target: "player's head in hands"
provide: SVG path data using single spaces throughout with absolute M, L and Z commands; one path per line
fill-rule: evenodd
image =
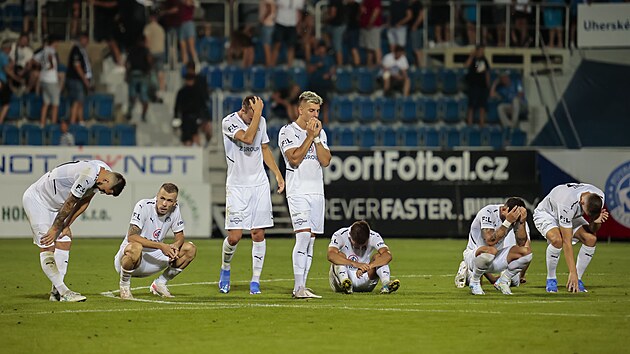
M 369 240 L 370 232 L 370 228 L 368 223 L 364 220 L 360 220 L 353 223 L 350 229 L 350 238 L 353 248 L 357 248 L 359 249 L 367 247 L 367 244 Z
M 584 193 L 581 197 L 580 203 L 584 212 L 588 215 L 591 220 L 597 219 L 600 215 L 603 207 L 602 198 L 598 194 L 594 193 Z

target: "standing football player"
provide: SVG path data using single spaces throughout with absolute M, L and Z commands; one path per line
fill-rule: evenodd
M 76 161 L 63 164 L 46 173 L 26 190 L 23 196 L 23 206 L 29 220 L 33 235 L 33 243 L 40 248 L 40 263 L 43 271 L 52 283 L 52 289 L 49 297 L 50 301 L 78 302 L 85 301 L 86 297 L 68 289 L 64 282 L 64 278 L 67 271 L 72 238 L 71 225 L 88 207 L 92 199 L 97 191 L 109 195 L 118 196 L 125 187 L 126 181 L 122 175 L 112 171 L 108 165 L 98 160 L 90 161 Z

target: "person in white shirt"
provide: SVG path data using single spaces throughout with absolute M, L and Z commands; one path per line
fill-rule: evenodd
M 503 204 L 496 204 L 487 205 L 479 211 L 471 224 L 467 246 L 463 253 L 464 259 L 461 263 L 455 279 L 456 286 L 462 288 L 467 280 L 473 296 L 485 294 L 480 284 L 480 277 L 486 273 L 502 273 L 494 285 L 496 289 L 507 295 L 512 295 L 510 284 L 520 272 L 528 266 L 533 256 L 528 242 L 529 238 L 529 228 L 526 221 L 527 213 L 524 202 L 521 198 L 511 197 Z M 512 234 L 516 244 L 512 245 L 508 240 Z
M 120 299 L 133 299 L 130 286 L 131 277 L 147 277 L 162 271 L 161 275 L 153 281 L 149 289 L 151 293 L 159 296 L 171 298 L 172 296 L 166 283 L 182 272 L 194 259 L 196 255 L 196 246 L 191 242 L 185 242 L 184 225 L 177 199 L 179 191 L 178 187 L 172 183 L 164 183 L 154 198 L 140 200 L 136 203 L 131 218 L 129 229 L 114 258 L 114 266 L 116 271 L 120 276 Z M 174 241 L 170 245 L 164 242 L 165 236 L 170 229 L 174 235 Z
M 273 32 L 273 45 L 271 59 L 271 66 L 276 66 L 280 51 L 282 45 L 286 46 L 287 54 L 287 66 L 292 67 L 295 54 L 295 47 L 298 42 L 298 37 L 297 28 L 302 20 L 302 11 L 305 6 L 305 0 L 275 0 L 276 6 L 275 26 Z
M 556 271 L 561 251 L 563 251 L 568 268 L 569 274 L 566 286 L 569 292 L 587 292 L 582 281 L 582 277 L 594 254 L 597 240 L 596 234 L 609 215 L 604 206 L 604 193 L 598 188 L 592 185 L 584 183 L 569 183 L 556 186 L 551 191 L 538 205 L 535 210 L 533 216 L 535 226 L 547 240 L 546 260 L 547 270 L 546 291 L 552 293 L 558 292 Z M 583 242 L 577 257 L 577 265 L 573 257 L 573 244 L 578 241 Z M 590 222 L 585 221 L 584 214 L 589 217 Z
M 109 195 L 118 196 L 125 187 L 126 181 L 122 175 L 112 171 L 108 165 L 98 160 L 90 161 L 73 161 L 58 166 L 45 174 L 25 191 L 23 197 L 23 206 L 30 223 L 33 234 L 33 243 L 40 248 L 40 263 L 43 271 L 52 283 L 53 287 L 50 296 L 50 301 L 65 301 L 72 302 L 85 301 L 86 297 L 72 291 L 64 284 L 64 279 L 67 269 L 72 238 L 71 225 L 88 207 L 92 199 L 97 191 Z
M 231 261 L 244 230 L 251 230 L 252 244 L 252 263 L 253 273 L 250 284 L 250 295 L 260 294 L 260 280 L 266 252 L 265 229 L 273 226 L 273 219 L 270 186 L 267 175 L 263 166 L 263 161 L 275 176 L 278 186 L 278 194 L 284 191 L 284 180 L 272 154 L 266 129 L 266 121 L 262 114 L 264 104 L 262 98 L 255 96 L 248 96 L 243 100 L 241 109 L 225 117 L 222 122 L 223 138 L 228 169 L 226 184 L 226 213 L 225 228 L 228 234 L 222 245 L 222 261 L 219 284 L 219 293 L 229 293 L 230 286 Z
M 39 75 L 39 79 L 43 101 L 41 112 L 40 124 L 43 128 L 45 126 L 49 107 L 51 107 L 51 120 L 53 124 L 57 124 L 59 101 L 60 103 L 60 81 L 58 69 L 59 59 L 56 49 L 57 43 L 57 39 L 53 36 L 47 40 L 43 49 L 34 55 L 34 59 L 41 65 L 41 71 Z
M 375 287 L 380 279 L 382 285 L 380 294 L 388 294 L 397 291 L 400 286 L 400 280 L 390 280 L 390 271 L 389 264 L 392 259 L 392 255 L 388 247 L 384 242 L 380 234 L 372 230 L 366 221 L 362 220 L 354 222 L 351 226 L 340 229 L 334 233 L 328 247 L 327 258 L 332 263 L 329 272 L 329 280 L 332 291 L 349 294 L 356 292 L 371 292 Z
M 296 241 L 293 251 L 293 261 L 294 281 L 293 297 L 300 298 L 320 298 L 305 286 L 312 259 L 315 236 L 324 232 L 324 217 L 325 205 L 323 179 L 323 168 L 330 164 L 331 154 L 327 144 L 327 137 L 321 122 L 318 118 L 323 101 L 321 97 L 312 91 L 305 91 L 298 98 L 298 116 L 296 121 L 282 127 L 279 133 L 279 143 L 286 167 L 287 193 L 287 199 L 294 231 L 296 235 Z
M 408 74 L 409 64 L 405 54 L 405 49 L 400 46 L 395 46 L 393 52 L 387 54 L 383 57 L 380 77 L 383 82 L 383 88 L 385 95 L 390 96 L 393 92 L 394 89 L 401 90 L 404 96 L 408 96 L 410 92 L 410 79 Z

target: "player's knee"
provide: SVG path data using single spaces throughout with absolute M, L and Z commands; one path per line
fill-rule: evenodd
M 554 247 L 558 248 L 562 248 L 562 238 L 559 230 L 557 229 L 552 229 L 547 233 L 546 238 L 550 244 L 551 243 Z
M 141 244 L 136 242 L 130 242 L 126 247 L 124 253 L 125 256 L 129 257 L 135 261 L 135 260 L 139 259 L 143 248 Z
M 593 247 L 596 246 L 597 241 L 597 237 L 594 234 L 590 233 L 585 233 L 583 236 L 583 244 L 589 247 Z
M 262 242 L 264 239 L 265 234 L 264 229 L 253 229 L 251 232 L 251 236 L 253 241 L 258 242 Z
M 522 262 L 529 264 L 531 261 L 533 257 L 533 254 L 531 253 L 527 253 L 529 254 L 524 255 L 521 257 L 519 258 L 523 261 Z
M 493 255 L 496 255 L 497 253 L 497 249 L 493 247 L 489 246 L 483 246 L 478 248 L 476 253 L 475 256 L 479 256 L 481 254 L 485 253 Z
M 195 245 L 191 242 L 187 242 L 182 245 L 181 250 L 181 251 L 185 256 L 191 260 L 195 258 L 197 250 L 196 245 Z

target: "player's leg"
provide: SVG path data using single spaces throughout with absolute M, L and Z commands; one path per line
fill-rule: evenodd
M 484 293 L 481 287 L 480 283 L 480 279 L 483 274 L 487 272 L 490 266 L 496 255 L 497 251 L 494 247 L 488 246 L 484 246 L 477 248 L 474 254 L 472 274 L 470 282 L 470 287 L 472 295 L 483 295 Z
M 305 282 L 305 272 L 307 264 L 307 257 L 309 245 L 311 241 L 311 230 L 309 226 L 310 214 L 309 204 L 303 196 L 292 196 L 287 198 L 290 213 L 296 239 L 292 254 L 292 258 L 294 277 L 294 283 L 293 296 L 296 298 L 307 298 Z
M 316 239 L 316 234 L 324 234 L 324 224 L 325 204 L 324 195 L 307 195 L 310 213 L 309 222 L 311 229 L 309 244 L 307 250 L 306 265 L 304 273 L 304 283 L 306 284 L 313 259 L 314 244 Z M 312 290 L 306 287 L 307 292 L 314 297 L 319 297 L 314 294 Z
M 512 278 L 518 274 L 530 263 L 533 256 L 529 247 L 523 246 L 511 246 L 513 247 L 503 249 L 497 257 L 495 257 L 495 261 L 496 265 L 493 270 L 496 271 L 502 271 L 500 278 L 494 283 L 496 288 L 504 294 L 511 295 L 510 285 Z
M 573 236 L 581 241 L 582 245 L 579 251 L 577 258 L 576 266 L 578 278 L 578 287 L 580 292 L 587 292 L 587 291 L 582 281 L 582 277 L 585 271 L 593 257 L 596 249 L 597 237 L 591 231 L 585 220 L 583 218 L 576 220 L 579 226 Z
M 367 274 L 369 279 L 380 279 L 382 286 L 380 293 L 383 294 L 388 294 L 397 291 L 400 286 L 400 281 L 397 279 L 391 280 L 391 276 L 389 264 L 387 264 L 382 266 L 375 268 L 369 270 Z M 379 253 L 375 253 L 370 260 L 373 262 L 384 256 Z
M 343 292 L 350 295 L 353 291 L 353 283 L 349 277 L 349 273 L 347 267 L 343 265 L 337 265 L 331 264 L 329 272 L 329 282 L 331 289 L 335 292 Z
M 143 248 L 141 244 L 136 242 L 131 242 L 124 246 L 115 257 L 115 261 L 114 266 L 120 277 L 119 283 L 120 295 L 121 299 L 133 299 L 130 287 L 130 280 L 135 270 L 140 266 Z
M 243 229 L 251 229 L 251 215 L 247 211 L 247 206 L 249 199 L 249 193 L 248 188 L 236 188 L 228 186 L 226 189 L 226 218 L 225 225 L 228 235 L 224 240 L 222 246 L 222 262 L 218 287 L 221 293 L 228 293 L 230 289 L 231 262 L 237 247 L 238 243 L 242 237 Z
M 261 293 L 260 286 L 260 278 L 262 271 L 264 263 L 266 252 L 266 245 L 265 234 L 264 229 L 254 229 L 251 231 L 252 243 L 252 271 L 253 269 L 252 277 L 250 283 L 250 294 L 254 295 Z
M 72 240 L 71 235 L 63 235 L 55 241 L 54 257 L 57 267 L 63 282 L 67 271 Z M 51 292 L 51 297 L 55 297 L 58 301 L 60 295 L 56 288 L 53 285 Z
M 250 295 L 261 294 L 260 285 L 260 277 L 262 272 L 266 253 L 265 228 L 273 227 L 271 193 L 269 184 L 264 184 L 253 189 L 249 204 L 251 207 L 251 215 L 252 223 L 251 227 L 252 247 L 252 268 L 253 272 L 250 284 Z
M 153 263 L 166 263 L 166 268 L 159 277 L 154 280 L 150 287 L 151 293 L 164 297 L 173 297 L 170 292 L 167 286 L 167 283 L 181 273 L 192 261 L 196 256 L 196 246 L 191 242 L 185 242 L 180 248 L 178 254 L 178 258 L 173 261 L 156 252 L 150 255 L 157 257 L 157 262 L 150 262 Z
M 562 249 L 562 239 L 560 231 L 554 217 L 546 213 L 535 210 L 533 215 L 534 223 L 539 232 L 547 239 L 548 245 L 546 252 L 546 263 L 547 269 L 546 292 L 557 293 L 557 278 L 556 271 Z

